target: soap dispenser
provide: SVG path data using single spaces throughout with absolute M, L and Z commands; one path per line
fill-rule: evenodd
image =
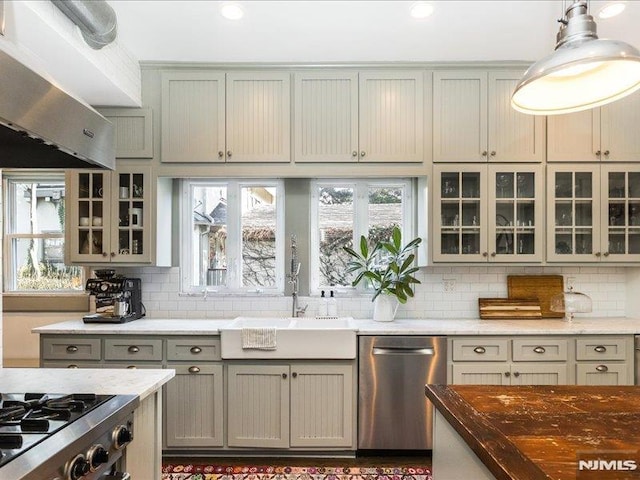
M 330 292 L 330 298 L 328 299 L 327 310 L 327 315 L 330 317 L 337 317 L 337 300 L 334 296 L 334 292 L 332 289 Z
M 318 316 L 320 317 L 324 317 L 328 315 L 328 304 L 327 299 L 325 295 L 325 291 L 323 290 L 322 289 L 318 308 Z

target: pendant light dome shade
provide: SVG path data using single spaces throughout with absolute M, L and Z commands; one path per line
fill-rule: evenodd
M 548 115 L 568 113 L 594 108 L 614 101 L 632 93 L 640 88 L 640 52 L 632 46 L 621 41 L 598 39 L 596 32 L 596 26 L 592 16 L 588 15 L 586 1 L 575 1 L 568 9 L 557 36 L 556 50 L 550 55 L 533 64 L 526 72 L 516 87 L 511 99 L 512 107 L 520 112 L 539 115 Z

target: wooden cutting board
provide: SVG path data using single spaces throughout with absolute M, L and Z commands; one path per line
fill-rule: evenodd
M 530 319 L 542 317 L 541 308 L 537 299 L 516 299 L 494 298 L 479 298 L 479 311 L 481 319 Z
M 510 275 L 507 277 L 508 289 L 508 297 L 511 299 L 538 299 L 541 309 L 541 314 L 542 318 L 564 318 L 564 312 L 555 312 L 550 310 L 550 302 L 552 297 L 559 294 L 563 294 L 564 290 L 563 278 L 562 275 Z

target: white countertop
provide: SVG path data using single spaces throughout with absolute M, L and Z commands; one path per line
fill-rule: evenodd
M 358 335 L 511 335 L 562 334 L 640 334 L 640 318 L 614 317 L 601 318 L 577 318 L 570 322 L 560 319 L 516 320 L 491 320 L 467 319 L 463 320 L 441 319 L 398 319 L 392 322 L 376 322 L 372 320 L 352 320 Z M 228 325 L 231 320 L 158 319 L 141 319 L 123 324 L 84 324 L 80 319 L 34 328 L 32 332 L 42 334 L 113 334 L 152 335 L 156 334 L 167 335 L 218 335 L 221 329 Z
M 159 389 L 166 383 L 175 376 L 175 371 L 170 369 L 67 369 L 29 368 L 0 368 L 0 392 L 31 392 L 74 393 L 90 393 L 114 395 L 120 394 L 137 395 L 142 400 Z

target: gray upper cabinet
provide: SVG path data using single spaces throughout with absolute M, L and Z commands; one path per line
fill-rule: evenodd
M 113 124 L 116 158 L 153 158 L 152 128 L 152 112 L 151 108 L 101 108 L 99 112 Z
M 548 138 L 547 155 L 547 161 L 573 161 L 577 162 L 592 161 L 640 161 L 640 138 L 637 134 L 637 126 L 640 121 L 640 92 L 636 93 L 600 108 L 562 115 L 552 115 L 547 118 L 547 134 Z
M 198 162 L 205 163 L 224 162 L 225 138 L 225 74 L 218 72 L 162 72 L 162 105 L 161 162 Z
M 425 80 L 423 71 L 400 71 L 374 71 L 361 72 L 351 71 L 317 71 L 297 73 L 295 78 L 295 162 L 423 162 L 425 137 Z
M 515 111 L 510 104 L 510 98 L 514 88 L 523 72 L 510 70 L 483 71 L 479 70 L 448 70 L 434 72 L 433 141 L 433 162 L 540 162 L 544 160 L 545 134 L 544 117 L 527 115 Z
M 182 72 L 162 72 L 162 162 L 209 163 L 234 162 L 289 162 L 290 156 L 290 74 L 286 72 L 255 72 L 227 73 L 214 71 Z

